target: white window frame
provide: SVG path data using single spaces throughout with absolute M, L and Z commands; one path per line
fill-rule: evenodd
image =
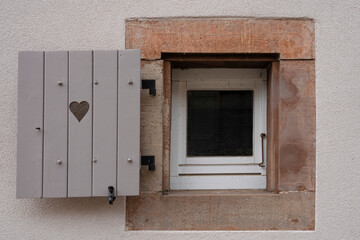
M 177 69 L 173 69 L 172 74 L 172 112 L 171 135 L 170 176 L 170 189 L 175 190 L 214 189 L 266 189 L 266 158 L 265 160 L 265 167 L 258 166 L 262 161 L 261 139 L 260 134 L 266 132 L 266 108 L 267 86 L 267 73 L 266 69 L 222 68 L 194 68 L 185 70 Z M 231 157 L 227 156 L 205 157 L 186 157 L 187 111 L 187 91 L 191 90 L 216 90 L 225 91 L 248 90 L 253 91 L 254 102 L 253 109 L 253 156 Z M 264 159 L 266 156 L 266 139 L 264 142 Z

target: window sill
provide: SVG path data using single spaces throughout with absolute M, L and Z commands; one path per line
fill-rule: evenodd
M 267 190 L 261 189 L 242 189 L 240 190 L 172 190 L 168 192 L 164 192 L 163 195 L 172 196 L 227 196 L 248 195 L 252 195 L 250 196 L 259 195 L 265 195 L 274 194 L 276 193 L 265 191 Z
M 315 192 L 310 192 L 304 191 L 284 192 L 279 194 L 268 192 L 264 190 L 229 190 L 212 191 L 171 191 L 166 195 L 160 193 L 145 193 L 140 196 L 126 197 L 126 224 L 127 230 L 236 230 L 315 230 Z

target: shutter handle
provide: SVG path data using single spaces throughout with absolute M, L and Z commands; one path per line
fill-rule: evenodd
M 265 133 L 261 133 L 260 135 L 261 139 L 261 144 L 262 158 L 262 162 L 258 165 L 261 167 L 265 167 L 264 160 L 264 139 L 266 135 Z

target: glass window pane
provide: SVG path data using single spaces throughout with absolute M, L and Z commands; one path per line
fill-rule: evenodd
M 251 156 L 253 153 L 253 142 L 252 138 L 253 130 L 253 91 L 188 91 L 187 142 L 187 156 Z

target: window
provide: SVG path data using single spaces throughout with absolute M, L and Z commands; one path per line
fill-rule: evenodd
M 160 98 L 146 98 L 142 95 L 142 106 L 146 106 L 146 111 L 142 111 L 142 119 L 149 119 L 142 122 L 142 153 L 155 152 L 158 165 L 154 173 L 141 171 L 141 196 L 126 198 L 126 224 L 129 230 L 309 230 L 315 230 L 316 136 L 315 52 L 315 24 L 312 19 L 302 18 L 295 19 L 285 18 L 221 18 L 178 18 L 130 19 L 126 21 L 126 48 L 141 48 L 142 64 L 141 76 L 147 79 L 155 79 Z M 225 68 L 232 71 L 236 68 L 267 68 L 267 111 L 266 148 L 266 190 L 184 191 L 174 191 L 174 180 L 180 179 L 178 171 L 179 163 L 173 164 L 170 159 L 174 153 L 174 145 L 171 136 L 180 125 L 173 122 L 173 84 L 172 80 L 180 81 L 175 75 L 180 68 L 193 70 L 197 68 Z M 194 176 L 188 175 L 203 179 L 209 175 Z M 182 106 L 186 116 L 187 104 Z M 187 93 L 183 99 L 187 103 Z M 187 128 L 183 128 L 183 132 L 187 133 Z M 220 88 L 213 91 L 225 90 Z
M 174 190 L 209 189 L 266 189 L 266 167 L 259 166 L 263 159 L 266 144 L 262 142 L 261 134 L 266 132 L 266 104 L 267 74 L 265 69 L 251 69 L 237 68 L 233 69 L 219 68 L 196 68 L 184 70 L 173 68 L 172 77 L 172 119 L 170 169 L 170 188 Z

